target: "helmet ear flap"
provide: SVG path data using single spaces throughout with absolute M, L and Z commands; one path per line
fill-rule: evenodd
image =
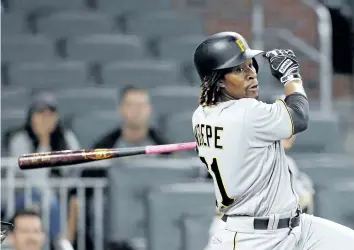
M 255 68 L 257 73 L 258 73 L 259 67 L 259 66 L 255 58 L 252 58 L 254 68 Z

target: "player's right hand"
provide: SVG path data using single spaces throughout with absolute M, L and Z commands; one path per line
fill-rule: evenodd
M 267 52 L 263 55 L 269 60 L 272 75 L 285 85 L 288 82 L 295 79 L 301 79 L 300 71 L 299 68 L 299 64 L 293 51 L 289 50 L 276 49 Z

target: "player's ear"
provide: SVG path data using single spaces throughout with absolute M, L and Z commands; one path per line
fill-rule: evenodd
M 225 88 L 226 87 L 225 84 L 225 80 L 224 79 L 220 79 L 217 84 L 219 84 L 217 85 L 221 88 Z

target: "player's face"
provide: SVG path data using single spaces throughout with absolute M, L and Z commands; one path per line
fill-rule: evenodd
M 119 109 L 125 125 L 130 126 L 137 127 L 146 126 L 150 117 L 151 111 L 151 107 L 148 94 L 143 91 L 129 91 L 125 96 L 120 105 Z
M 258 98 L 258 83 L 256 69 L 254 68 L 252 59 L 249 59 L 243 64 L 236 67 L 229 73 L 225 75 L 225 80 L 224 84 L 227 91 L 233 95 L 238 98 Z
M 41 222 L 39 218 L 34 216 L 21 216 L 16 219 L 14 231 L 10 233 L 9 238 L 15 249 L 20 250 L 40 250 L 43 244 L 44 240 L 44 235 L 42 231 L 42 227 Z

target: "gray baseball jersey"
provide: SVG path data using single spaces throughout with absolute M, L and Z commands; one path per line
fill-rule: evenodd
M 299 198 L 294 190 L 292 173 L 289 169 L 283 147 L 280 140 L 291 137 L 293 130 L 293 124 L 285 104 L 281 99 L 272 104 L 268 104 L 249 98 L 237 100 L 232 100 L 210 107 L 199 106 L 194 112 L 192 120 L 194 134 L 198 147 L 199 156 L 213 178 L 218 210 L 228 215 L 265 216 L 271 214 L 278 214 L 294 210 L 298 206 Z

